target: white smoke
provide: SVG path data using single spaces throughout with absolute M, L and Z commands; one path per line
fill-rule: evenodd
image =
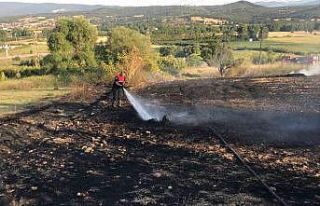
M 209 107 L 203 106 L 191 107 L 172 105 L 168 104 L 162 105 L 157 101 L 145 99 L 131 93 L 125 90 L 128 99 L 142 120 L 146 121 L 150 120 L 161 121 L 165 115 L 168 120 L 176 125 L 183 125 L 194 126 L 209 127 L 213 124 L 218 125 L 223 125 L 229 129 L 236 132 L 238 137 L 247 142 L 277 143 L 281 144 L 285 143 L 292 144 L 320 145 L 319 132 L 320 134 L 320 117 L 316 114 L 308 114 L 265 111 L 242 111 L 229 108 Z
M 314 65 L 306 69 L 303 69 L 298 72 L 298 73 L 303 74 L 306 76 L 311 76 L 320 75 L 320 65 L 318 64 L 319 65 Z

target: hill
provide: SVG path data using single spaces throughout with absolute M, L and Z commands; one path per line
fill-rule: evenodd
M 160 6 L 138 7 L 105 7 L 97 9 L 93 11 L 86 12 L 86 16 L 105 17 L 105 16 L 112 17 L 129 17 L 140 16 L 146 18 L 169 17 L 190 16 L 194 15 L 205 16 L 209 16 L 217 18 L 223 18 L 234 21 L 246 22 L 252 20 L 252 16 L 257 13 L 261 13 L 268 12 L 270 8 L 263 7 L 249 2 L 243 1 L 238 2 L 220 6 Z
M 0 2 L 0 17 L 12 16 L 33 15 L 45 13 L 63 13 L 73 11 L 87 11 L 94 10 L 101 7 L 102 6 L 96 6 L 68 4 L 60 4 L 44 3 L 40 4 L 28 3 L 18 3 L 4 2 Z
M 293 18 L 308 19 L 320 16 L 320 6 L 306 6 L 284 7 L 278 7 L 274 8 L 258 5 L 245 1 L 241 1 L 233 3 L 219 6 L 161 6 L 139 7 L 104 7 L 92 11 L 84 12 L 85 15 L 91 17 L 98 17 L 104 19 L 107 17 L 111 19 L 114 18 L 120 18 L 125 17 L 127 22 L 131 19 L 126 17 L 136 17 L 139 16 L 141 20 L 146 19 L 153 20 L 161 18 L 172 17 L 191 16 L 195 15 L 200 16 L 204 16 L 216 18 L 223 18 L 233 22 L 246 23 L 266 23 L 277 18 Z
M 285 0 L 279 1 L 281 0 L 277 0 L 273 1 L 260 1 L 255 3 L 255 4 L 267 7 L 286 7 L 291 6 L 289 7 L 296 6 L 306 6 L 315 5 L 319 5 L 320 3 L 318 0 L 292 0 L 294 1 L 289 0 Z
M 30 15 L 31 14 L 35 16 L 42 15 L 53 17 L 62 15 L 61 14 L 70 16 L 77 15 L 84 15 L 95 20 L 95 23 L 99 24 L 102 22 L 113 22 L 125 24 L 132 22 L 162 22 L 169 18 L 197 16 L 227 19 L 232 22 L 241 23 L 267 23 L 275 19 L 287 18 L 308 19 L 316 17 L 320 19 L 320 5 L 283 7 L 267 7 L 255 4 L 245 1 L 241 1 L 233 3 L 217 6 L 159 6 L 137 7 L 103 6 L 74 5 L 62 4 L 35 4 L 13 3 L 0 3 L 0 17 L 2 21 L 9 21 L 13 19 L 12 17 L 9 18 L 4 16 Z

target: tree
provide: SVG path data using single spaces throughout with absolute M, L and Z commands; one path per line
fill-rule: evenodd
M 210 41 L 209 41 L 207 46 L 203 47 L 201 50 L 201 57 L 206 60 L 212 58 L 213 54 L 214 55 L 218 42 L 222 39 L 220 38 L 213 33 L 213 34 Z
M 259 64 L 261 63 L 262 53 L 262 46 L 263 40 L 267 38 L 268 36 L 268 28 L 264 26 L 261 25 L 259 30 L 258 37 L 260 41 L 259 48 Z
M 260 26 L 258 34 L 258 38 L 259 40 L 263 39 L 267 39 L 269 34 L 269 32 L 268 27 L 264 26 Z
M 243 25 L 239 25 L 236 27 L 237 35 L 238 40 L 248 40 L 248 35 L 247 28 Z
M 0 42 L 6 41 L 7 37 L 8 37 L 8 33 L 4 30 L 0 30 Z
M 206 60 L 209 66 L 216 66 L 221 76 L 222 77 L 223 77 L 228 69 L 232 68 L 232 67 L 234 64 L 234 59 L 231 48 L 225 43 L 219 43 L 219 44 L 216 48 L 214 53 L 210 58 Z
M 76 18 L 62 18 L 57 21 L 56 27 L 50 35 L 48 39 L 48 46 L 51 53 L 51 57 L 46 58 L 51 60 L 51 64 L 54 70 L 72 68 L 83 68 L 96 66 L 95 56 L 94 52 L 94 48 L 97 38 L 97 28 L 84 18 L 82 17 L 78 17 Z
M 207 47 L 203 48 L 202 55 L 202 56 L 209 66 L 216 66 L 221 76 L 223 77 L 228 69 L 229 69 L 233 66 L 235 61 L 233 56 L 231 47 L 228 44 L 228 42 L 224 42 L 225 38 L 225 37 L 222 36 L 218 37 L 214 36 L 214 37 Z
M 247 28 L 248 36 L 250 39 L 257 40 L 257 35 L 259 28 L 258 28 L 254 25 L 248 25 Z
M 134 52 L 135 55 L 139 55 L 142 59 L 144 70 L 157 70 L 158 68 L 157 61 L 157 57 L 155 52 L 152 47 L 151 41 L 149 37 L 140 33 L 137 31 L 128 28 L 122 27 L 115 27 L 110 33 L 108 37 L 108 43 L 101 44 L 96 47 L 96 52 L 99 62 L 104 62 L 108 64 L 116 64 L 120 63 L 124 56 Z
M 25 28 L 17 28 L 13 29 L 11 33 L 12 33 L 12 36 L 16 38 L 23 37 L 33 37 L 34 35 L 35 34 L 31 31 Z

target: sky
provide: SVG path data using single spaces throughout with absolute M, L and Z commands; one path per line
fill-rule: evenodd
M 238 0 L 0 0 L 0 2 L 18 2 L 39 3 L 62 3 L 67 4 L 65 3 L 76 4 L 89 4 L 93 5 L 97 4 L 102 5 L 108 5 L 129 6 L 139 6 L 160 5 L 218 5 L 230 3 L 237 1 Z M 251 2 L 260 1 L 258 0 L 251 0 Z M 265 0 L 268 1 L 270 0 Z

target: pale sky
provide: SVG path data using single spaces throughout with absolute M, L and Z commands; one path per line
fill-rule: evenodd
M 108 5 L 129 6 L 139 6 L 160 5 L 220 5 L 235 2 L 238 0 L 110 0 L 112 1 L 104 0 L 0 0 L 0 2 L 18 2 L 39 3 L 56 3 L 69 4 L 67 3 L 74 4 L 91 4 L 96 5 L 94 4 L 104 5 Z M 251 0 L 251 2 L 257 1 L 259 0 Z

